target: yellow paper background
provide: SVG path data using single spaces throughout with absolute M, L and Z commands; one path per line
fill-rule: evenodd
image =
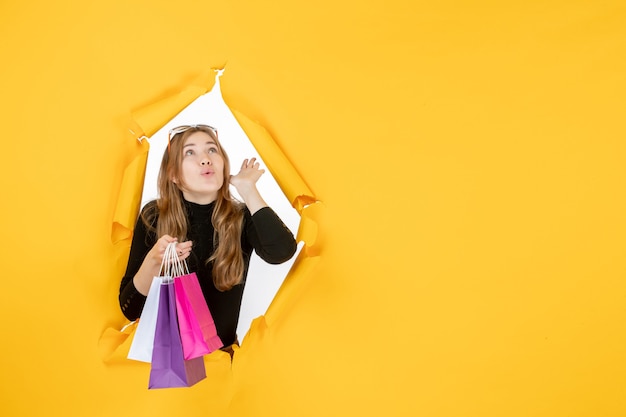
M 3 335 L 0 415 L 14 416 L 228 415 L 241 416 L 396 415 L 463 416 L 624 416 L 626 383 L 625 178 L 626 9 L 620 1 L 410 2 L 220 2 L 111 1 L 3 2 L 0 8 L 2 119 L 2 252 L 4 288 L 0 296 Z M 125 172 L 137 177 L 144 146 L 128 134 L 137 112 L 191 90 L 199 94 L 211 87 L 202 83 L 210 69 L 225 67 L 221 89 L 229 107 L 265 129 L 317 203 L 306 207 L 311 248 L 298 263 L 265 317 L 255 321 L 232 366 L 221 352 L 206 358 L 208 379 L 189 389 L 148 391 L 146 364 L 103 359 L 102 334 L 125 323 L 117 304 L 117 291 L 130 246 L 127 238 L 115 243 L 114 219 L 132 215 L 116 211 L 119 198 L 129 198 Z

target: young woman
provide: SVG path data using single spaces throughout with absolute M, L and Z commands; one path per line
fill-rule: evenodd
M 256 187 L 256 182 L 264 172 L 254 158 L 244 161 L 238 174 L 231 177 L 228 157 L 218 141 L 217 130 L 207 125 L 178 126 L 170 131 L 168 147 L 163 157 L 158 178 L 159 199 L 149 203 L 142 209 L 135 228 L 126 272 L 121 282 L 119 300 L 123 314 L 132 321 L 140 317 L 153 277 L 158 275 L 163 255 L 168 243 L 175 242 L 179 259 L 188 261 L 189 270 L 196 273 L 225 350 L 237 341 L 236 328 L 251 255 L 253 250 L 267 263 L 278 264 L 289 260 L 296 252 L 296 243 L 292 233 L 263 199 Z M 243 200 L 244 205 L 232 198 L 228 185 L 233 185 Z

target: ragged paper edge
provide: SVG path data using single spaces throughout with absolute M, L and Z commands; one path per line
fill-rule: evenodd
M 271 302 L 265 314 L 253 320 L 240 348 L 235 357 L 244 355 L 248 348 L 248 339 L 253 346 L 256 340 L 260 340 L 263 334 L 269 334 L 268 330 L 277 325 L 280 320 L 303 293 L 310 282 L 313 270 L 320 258 L 322 243 L 322 234 L 319 226 L 323 223 L 324 204 L 316 198 L 304 180 L 265 128 L 230 106 L 231 111 L 274 177 L 279 186 L 301 218 L 296 241 L 304 242 L 304 246 Z
M 302 210 L 300 226 L 298 232 L 297 240 L 304 242 L 304 246 L 301 251 L 285 279 L 270 304 L 265 314 L 265 318 L 268 326 L 272 326 L 277 323 L 284 312 L 300 298 L 309 282 L 309 277 L 312 276 L 312 271 L 319 261 L 323 244 L 319 228 L 319 224 L 321 224 L 324 211 L 324 207 L 323 203 L 319 202 L 314 204 L 309 205 Z
M 131 237 L 133 228 L 137 215 L 142 194 L 146 168 L 149 146 L 147 142 L 137 144 L 135 156 L 129 164 L 125 167 L 122 179 L 114 212 L 111 231 L 111 239 L 114 244 Z
M 272 301 L 265 314 L 256 318 L 253 320 L 240 348 L 235 353 L 234 359 L 241 358 L 240 362 L 246 362 L 246 353 L 273 331 L 281 327 L 281 319 L 285 317 L 292 306 L 297 304 L 298 300 L 305 294 L 306 289 L 311 282 L 314 275 L 314 271 L 320 260 L 320 256 L 309 257 L 303 250 L 299 255 L 284 281 Z
M 141 199 L 149 147 L 145 139 L 153 135 L 186 107 L 198 98 L 212 89 L 215 83 L 215 74 L 222 69 L 211 69 L 198 77 L 188 86 L 178 93 L 159 100 L 131 112 L 127 134 L 138 142 L 136 154 L 132 160 L 125 168 L 113 217 L 111 239 L 114 244 L 132 237 L 132 232 L 137 216 Z
M 98 341 L 98 350 L 102 360 L 106 364 L 121 364 L 132 363 L 141 364 L 137 361 L 128 360 L 127 357 L 135 330 L 137 326 L 137 322 L 132 322 L 125 326 L 120 330 L 110 327 L 105 329 Z
M 245 133 L 258 152 L 277 182 L 279 186 L 301 218 L 297 236 L 297 241 L 304 242 L 304 246 L 273 299 L 264 315 L 254 319 L 246 336 L 251 335 L 263 335 L 261 327 L 269 327 L 278 322 L 281 316 L 302 294 L 319 259 L 322 239 L 319 226 L 324 210 L 324 204 L 316 198 L 305 182 L 266 129 L 240 112 L 228 106 Z M 129 133 L 141 144 L 147 143 L 142 140 L 155 133 L 195 100 L 212 89 L 215 83 L 215 72 L 223 70 L 212 70 L 197 81 L 176 95 L 156 102 L 133 112 L 129 126 Z M 131 237 L 139 206 L 145 174 L 148 146 L 143 146 L 125 170 L 114 218 L 112 237 L 114 243 Z M 132 362 L 125 359 L 134 333 L 134 326 L 123 332 L 112 328 L 105 329 L 98 343 L 102 360 L 107 364 Z M 236 349 L 235 357 L 246 351 L 242 347 Z
M 235 118 L 261 157 L 274 178 L 292 206 L 299 212 L 307 205 L 317 201 L 306 183 L 266 129 L 258 123 L 252 120 L 237 110 L 229 106 L 230 109 Z
M 224 69 L 211 69 L 203 73 L 198 77 L 188 86 L 182 90 L 177 94 L 158 100 L 148 105 L 135 110 L 131 114 L 131 125 L 129 129 L 138 140 L 151 136 L 155 133 L 198 98 L 211 90 L 214 87 L 216 74 Z

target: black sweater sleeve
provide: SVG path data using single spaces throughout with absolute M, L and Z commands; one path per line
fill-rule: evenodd
M 293 256 L 297 248 L 296 242 L 292 232 L 287 227 L 273 210 L 269 207 L 265 207 L 255 212 L 252 216 L 246 209 L 246 221 L 245 236 L 259 257 L 270 264 L 279 264 L 287 261 Z
M 139 293 L 134 284 L 133 279 L 151 248 L 156 242 L 156 236 L 153 232 L 149 232 L 140 215 L 137 221 L 135 227 L 126 271 L 121 281 L 119 297 L 119 301 L 122 312 L 129 320 L 134 320 L 140 317 L 144 305 L 147 297 Z

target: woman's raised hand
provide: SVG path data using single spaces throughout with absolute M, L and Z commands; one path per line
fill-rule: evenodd
M 260 168 L 260 164 L 256 161 L 256 157 L 249 160 L 245 159 L 238 174 L 230 177 L 230 184 L 232 184 L 243 199 L 250 212 L 253 214 L 260 209 L 267 206 L 267 205 L 261 196 L 256 186 L 256 182 L 266 170 Z
M 241 195 L 249 186 L 255 187 L 257 181 L 266 170 L 260 168 L 260 164 L 256 160 L 256 158 L 252 158 L 244 160 L 238 174 L 230 177 L 230 182 L 238 191 Z

